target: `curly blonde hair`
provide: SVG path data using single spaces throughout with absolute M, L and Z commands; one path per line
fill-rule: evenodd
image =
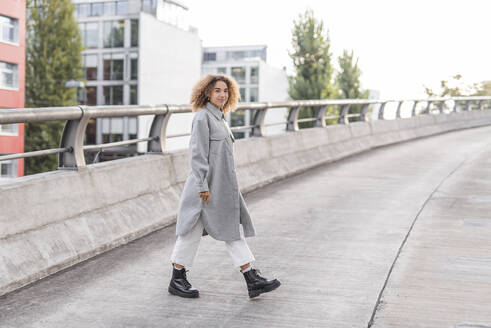
M 192 91 L 190 103 L 193 105 L 193 112 L 197 111 L 205 106 L 209 100 L 209 96 L 214 86 L 217 81 L 221 81 L 225 82 L 228 88 L 228 93 L 229 97 L 223 108 L 224 114 L 234 110 L 240 98 L 239 86 L 238 85 L 234 78 L 223 74 L 208 74 L 197 82 Z

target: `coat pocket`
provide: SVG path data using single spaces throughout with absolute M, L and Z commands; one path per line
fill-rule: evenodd
M 212 134 L 209 139 L 210 141 L 209 148 L 210 146 L 210 154 L 217 155 L 221 154 L 225 151 L 227 134 L 220 132 L 218 133 Z

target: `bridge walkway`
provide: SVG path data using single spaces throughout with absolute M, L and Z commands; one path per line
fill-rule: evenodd
M 257 260 L 256 265 L 267 277 L 276 277 L 283 282 L 279 289 L 253 300 L 248 300 L 245 283 L 240 273 L 234 269 L 222 243 L 207 237 L 203 238 L 195 264 L 187 275 L 200 292 L 200 299 L 183 299 L 167 294 L 167 288 L 171 272 L 169 258 L 175 238 L 172 226 L 96 257 L 0 298 L 0 327 L 64 327 L 368 327 L 456 327 L 491 326 L 491 178 L 491 126 L 449 133 L 381 148 L 314 169 L 247 194 L 245 198 L 259 235 L 248 240 Z

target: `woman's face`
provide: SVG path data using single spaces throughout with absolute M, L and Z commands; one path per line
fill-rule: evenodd
M 216 81 L 211 91 L 211 93 L 209 97 L 212 104 L 218 108 L 222 109 L 225 105 L 227 101 L 229 96 L 228 93 L 228 88 L 226 83 L 222 81 Z

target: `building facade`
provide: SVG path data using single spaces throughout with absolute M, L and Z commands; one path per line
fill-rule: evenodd
M 199 79 L 200 72 L 201 41 L 197 34 L 197 30 L 187 25 L 186 18 L 187 7 L 178 1 L 164 0 L 73 0 L 76 6 L 75 14 L 78 19 L 84 45 L 83 60 L 86 82 L 86 95 L 82 101 L 85 105 L 154 105 L 168 103 L 187 103 L 190 95 L 190 82 Z M 105 118 L 94 120 L 88 124 L 86 144 L 99 144 L 146 137 L 150 128 L 152 117 L 126 117 L 122 118 Z M 140 143 L 131 147 L 111 148 L 106 152 L 106 156 L 114 158 L 146 151 L 146 143 Z
M 220 73 L 229 75 L 235 78 L 240 87 L 241 101 L 246 102 L 281 101 L 288 99 L 288 78 L 285 70 L 267 64 L 267 45 L 251 45 L 249 46 L 205 47 L 203 51 L 202 66 L 202 75 Z M 253 114 L 251 111 L 238 111 L 226 116 L 231 126 L 246 125 L 250 125 Z M 286 110 L 275 109 L 268 112 L 265 119 L 265 124 L 281 122 L 286 120 Z M 267 127 L 266 132 L 270 134 L 282 133 L 284 130 L 284 126 L 279 125 Z M 233 133 L 237 138 L 249 137 L 250 131 Z
M 25 73 L 25 24 L 26 0 L 2 0 L 0 3 L 0 108 L 20 108 L 24 107 L 24 103 L 25 93 L 24 89 Z M 24 124 L 0 124 L 0 154 L 20 153 L 24 152 Z M 24 175 L 24 159 L 5 161 L 0 162 L 0 179 L 12 178 L 19 177 Z

